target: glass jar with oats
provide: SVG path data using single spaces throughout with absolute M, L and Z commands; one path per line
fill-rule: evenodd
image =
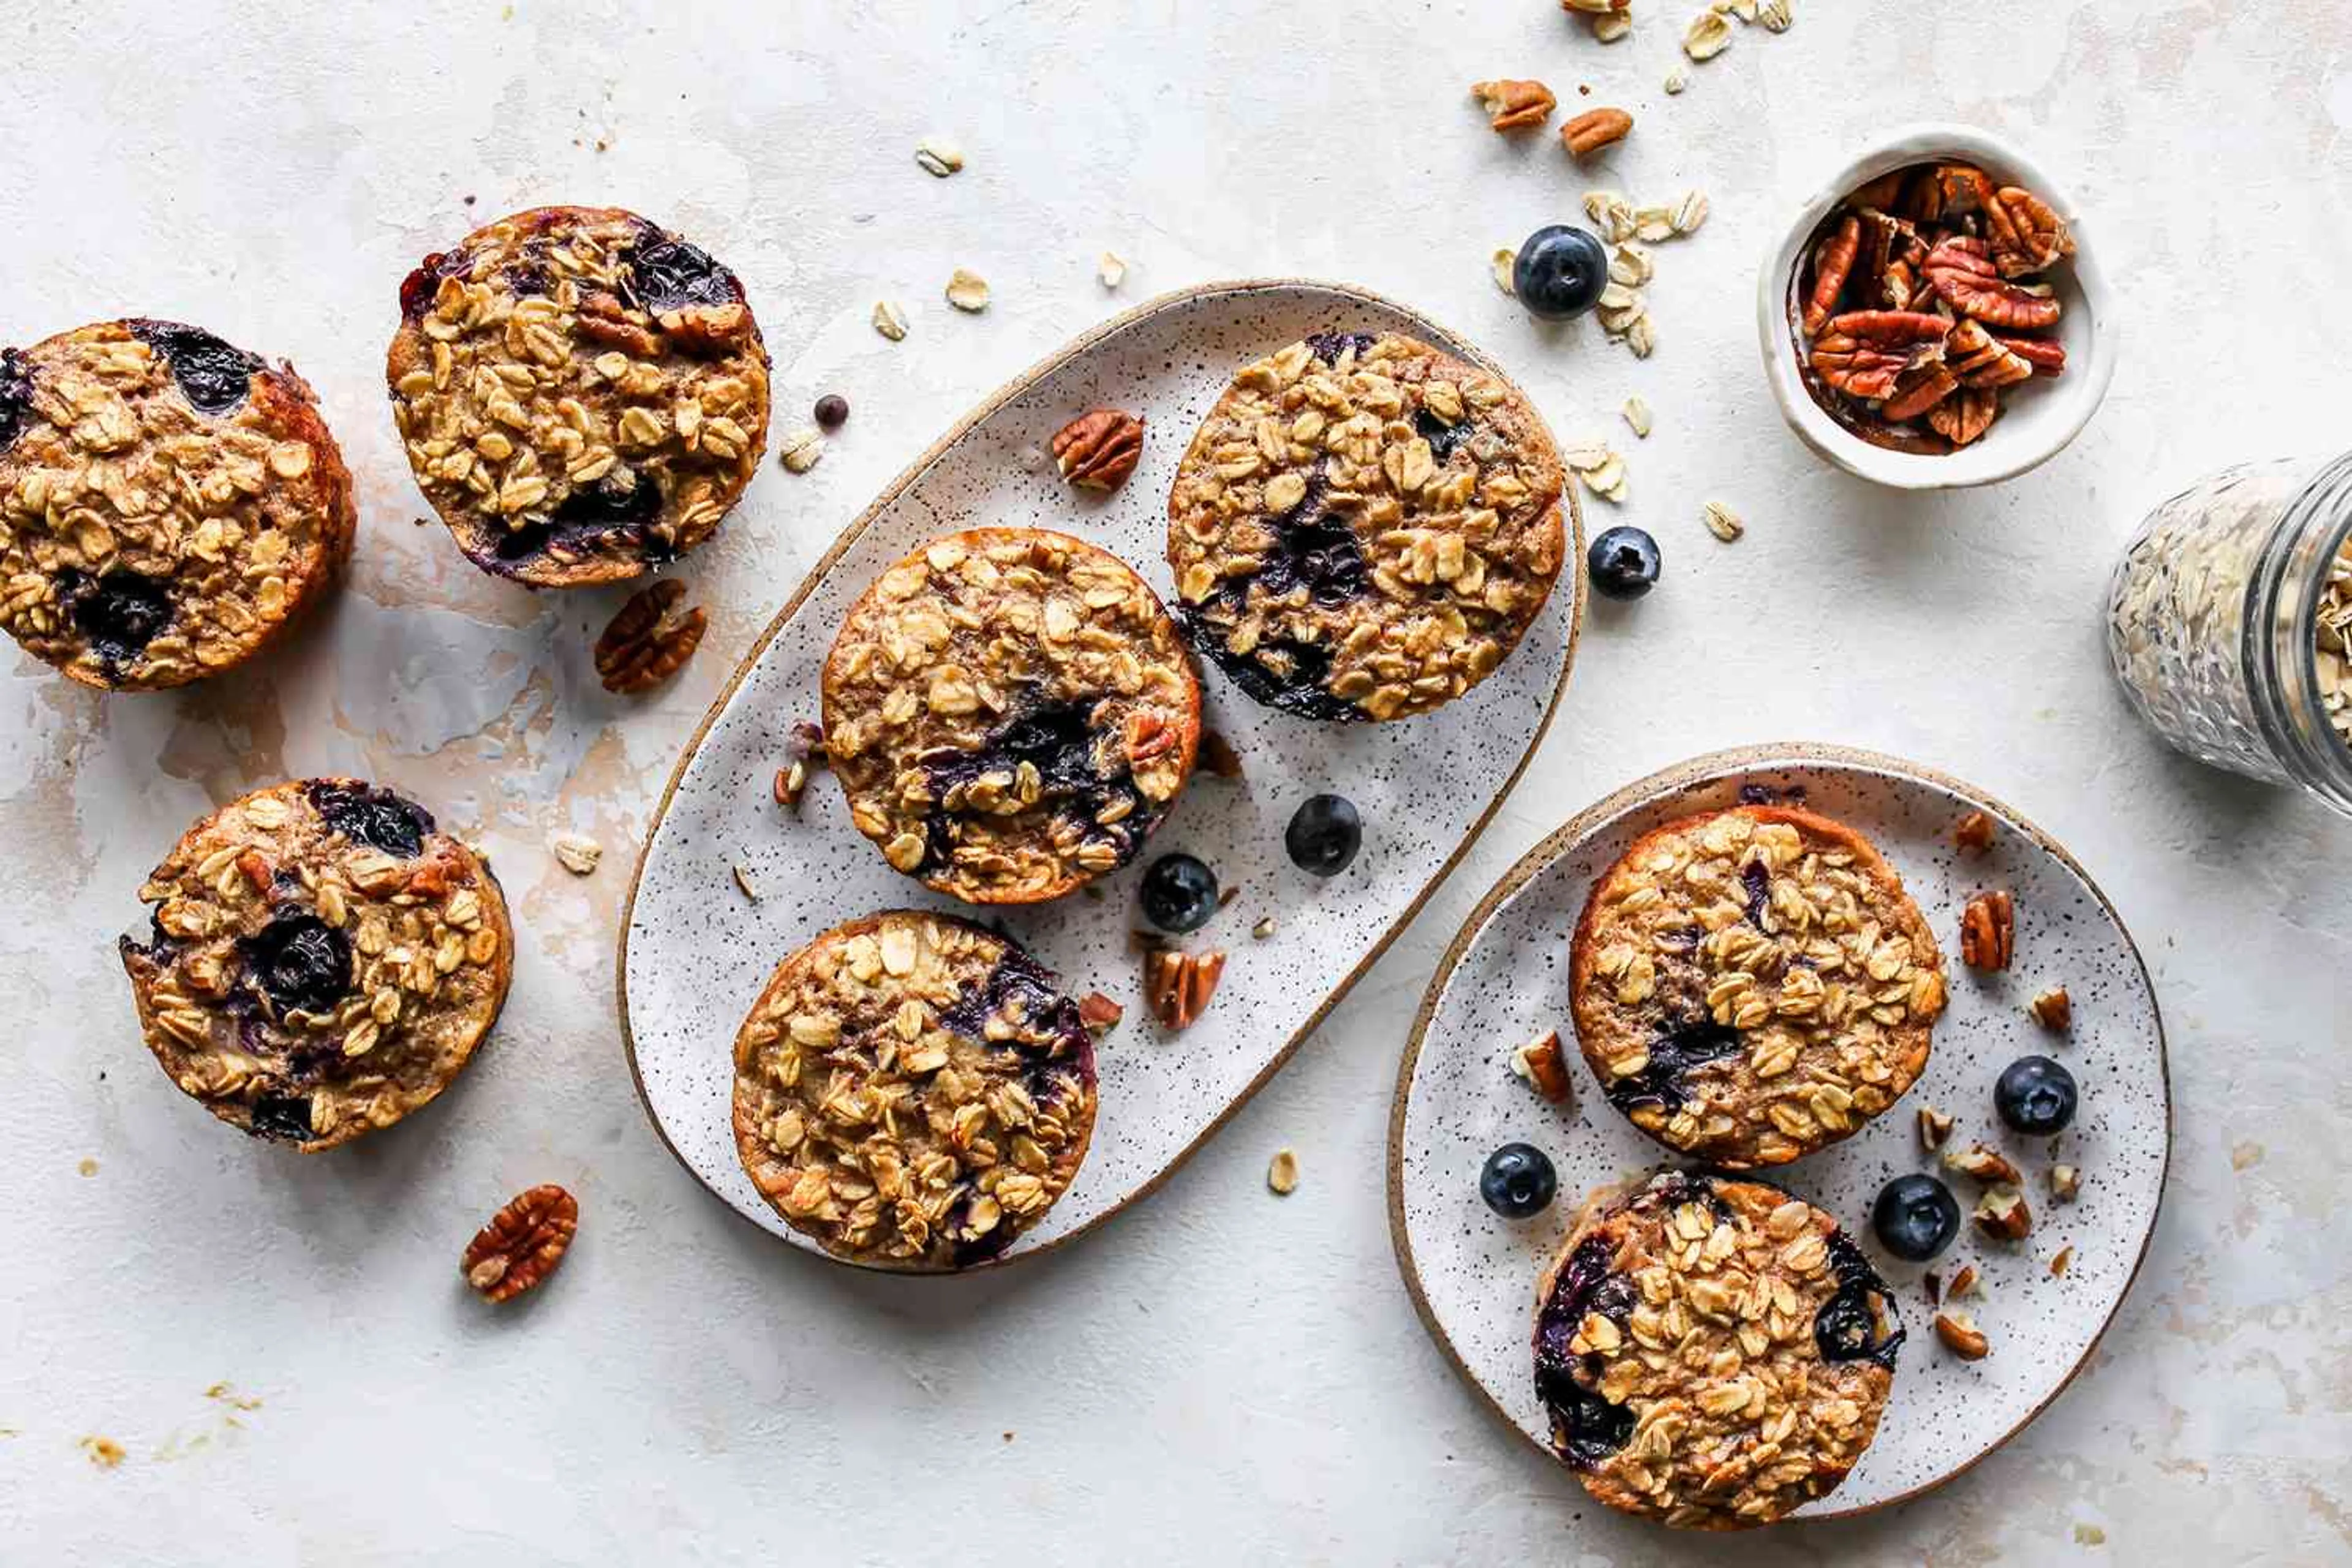
M 2153 510 L 2116 569 L 2109 597 L 2108 644 L 2113 667 L 2135 710 L 2174 746 L 2203 761 L 2267 781 L 2295 784 L 2345 814 L 2352 816 L 2352 457 L 2253 462 L 2211 474 Z

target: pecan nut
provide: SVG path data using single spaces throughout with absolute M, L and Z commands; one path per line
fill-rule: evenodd
M 1097 1037 L 1106 1035 L 1122 1020 L 1125 1009 L 1118 1003 L 1098 990 L 1087 994 L 1078 1004 L 1080 1020 L 1089 1033 Z
M 1860 217 L 1850 214 L 1836 227 L 1822 237 L 1812 252 L 1813 282 L 1802 310 L 1801 326 L 1808 337 L 1820 334 L 1828 323 L 1851 275 L 1859 253 L 1861 239 Z
M 2066 359 L 2063 345 L 2051 340 L 1996 334 L 1996 341 L 2008 350 L 2027 361 L 2036 374 L 2054 377 L 2063 374 Z
M 2076 247 L 2068 224 L 2037 196 L 2021 187 L 2008 186 L 1990 195 L 1983 205 L 1990 254 L 2000 277 L 2012 279 L 2048 269 L 2062 259 L 2074 255 Z
M 502 1302 L 530 1289 L 543 1281 L 560 1264 L 577 1230 L 578 1201 L 563 1187 L 551 1184 L 532 1187 L 515 1197 L 483 1226 L 465 1249 L 460 1267 L 469 1287 L 491 1302 Z
M 1570 1083 L 1565 1066 L 1559 1031 L 1553 1029 L 1518 1047 L 1514 1056 L 1514 1065 L 1544 1100 L 1555 1104 L 1565 1102 L 1570 1095 Z
M 1967 446 L 1980 438 L 1998 416 L 2000 410 L 1999 394 L 1992 388 L 1962 387 L 1950 396 L 1928 409 L 1926 416 L 1929 426 L 1957 447 Z
M 1979 894 L 1970 900 L 1963 912 L 1960 935 L 1962 961 L 1972 968 L 1992 973 L 2009 968 L 2014 951 L 2014 908 L 2012 896 L 2004 890 Z
M 2070 1030 L 2072 1022 L 2071 996 L 2064 986 L 2055 986 L 2037 994 L 2029 1004 L 2029 1011 L 2035 1021 L 2044 1028 L 2056 1033 L 2064 1033 Z
M 776 773 L 772 795 L 779 805 L 797 808 L 812 771 L 826 763 L 822 725 L 809 721 L 798 721 L 793 724 L 785 747 L 785 763 Z
M 635 594 L 618 611 L 594 645 L 594 666 L 604 687 L 614 693 L 632 693 L 648 689 L 673 675 L 697 649 L 707 626 L 706 612 L 698 606 L 682 615 L 676 613 L 687 589 L 677 579 L 664 579 Z
M 1979 1142 L 1958 1152 L 1947 1152 L 1942 1158 L 1947 1168 L 1981 1183 L 2015 1185 L 2022 1181 L 2022 1175 L 2015 1165 L 1999 1152 Z
M 2060 1203 L 2072 1203 L 2076 1201 L 2080 1189 L 2080 1173 L 2077 1167 L 2068 1163 L 2055 1163 L 2049 1169 L 2048 1179 L 2053 1201 Z
M 2032 1226 L 2032 1216 L 2021 1190 L 2014 1186 L 2002 1185 L 1990 1188 L 1981 1196 L 1971 1215 L 1978 1228 L 1986 1235 L 2005 1240 L 2021 1240 L 2030 1234 Z
M 1960 384 L 1972 388 L 1997 388 L 2031 379 L 2035 371 L 2032 363 L 1988 332 L 1979 321 L 1965 319 L 1955 322 L 1948 338 L 1946 362 Z
M 1490 128 L 1500 132 L 1544 124 L 1558 103 L 1555 96 L 1546 85 L 1538 80 L 1501 79 L 1474 83 L 1471 90 L 1490 116 Z
M 1946 1310 L 1937 1313 L 1932 1321 L 1939 1342 L 1959 1358 L 1968 1361 L 1981 1360 L 1989 1352 L 1989 1341 L 1967 1312 Z
M 1916 1122 L 1919 1138 L 1924 1147 L 1930 1151 L 1940 1149 L 1948 1139 L 1954 1128 L 1955 1118 L 1931 1106 L 1921 1106 L 1916 1114 Z
M 1940 316 L 1916 312 L 1869 310 L 1849 312 L 1832 318 L 1815 342 L 1811 361 L 1814 372 L 1830 385 L 1854 397 L 1881 401 L 1892 395 L 1904 374 L 1917 365 L 1940 360 L 1950 324 Z
M 1052 437 L 1051 450 L 1062 477 L 1075 487 L 1108 492 L 1116 489 L 1130 476 L 1139 463 L 1145 428 L 1143 417 L 1118 409 L 1097 408 L 1070 421 Z
M 1967 853 L 1980 854 L 1990 848 L 1995 837 L 1995 825 L 1989 814 L 1981 810 L 1975 810 L 1965 816 L 1954 828 L 1954 841 L 1957 847 Z
M 1154 1014 L 1163 1026 L 1174 1032 L 1187 1027 L 1202 1014 L 1221 978 L 1227 956 L 1220 950 L 1195 954 L 1158 948 L 1146 956 L 1146 991 Z
M 1984 241 L 1956 236 L 1941 240 L 1928 255 L 1923 269 L 1936 294 L 1957 312 L 1997 327 L 2039 331 L 2057 324 L 2063 310 L 2055 297 L 2040 295 L 2001 277 L 1987 255 Z
M 1564 122 L 1560 134 L 1564 147 L 1574 159 L 1580 163 L 1602 150 L 1622 141 L 1630 133 L 1633 122 L 1631 114 L 1619 108 L 1604 107 L 1592 110 Z

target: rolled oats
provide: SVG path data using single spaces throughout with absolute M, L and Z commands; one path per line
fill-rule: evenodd
M 976 313 L 986 310 L 991 300 L 991 290 L 985 279 L 968 269 L 958 268 L 952 273 L 944 289 L 945 298 L 954 308 L 966 312 Z
M 947 1270 L 990 1259 L 1041 1219 L 1075 1175 L 1091 1134 L 1096 1110 L 1095 1051 L 1077 1003 L 1059 992 L 1055 977 L 1008 940 L 950 916 L 892 910 L 830 930 L 780 964 L 736 1038 L 732 1124 L 740 1158 L 754 1184 L 787 1222 L 835 1255 L 896 1269 Z
M 1735 542 L 1743 536 L 1745 530 L 1744 521 L 1726 504 L 1710 500 L 1702 505 L 1703 520 L 1711 533 L 1719 540 L 1727 542 Z
M 965 161 L 962 152 L 955 143 L 940 136 L 927 136 L 918 143 L 914 156 L 919 165 L 936 177 L 944 178 L 962 170 Z
M 1287 1195 L 1296 1189 L 1298 1178 L 1297 1164 L 1295 1153 L 1286 1147 L 1278 1152 L 1270 1160 L 1266 1180 L 1269 1189 L 1277 1195 Z
M 1667 823 L 1635 842 L 1596 883 L 1578 927 L 1571 952 L 1573 1006 L 1580 1047 L 1612 1103 L 1662 1143 L 1735 1170 L 1778 1164 L 1843 1138 L 1894 1103 L 1920 1073 L 1946 995 L 1941 957 L 1928 927 L 1893 868 L 1858 832 L 1814 814 L 1783 806 L 1743 805 Z
M 469 559 L 485 571 L 537 586 L 571 586 L 633 578 L 692 550 L 714 531 L 758 469 L 769 421 L 768 357 L 738 279 L 696 246 L 630 212 L 552 206 L 519 214 L 476 231 L 450 251 L 430 256 L 402 285 L 403 321 L 387 362 L 396 424 L 419 485 Z
M 1653 416 L 1650 406 L 1637 395 L 1626 398 L 1622 408 L 1622 417 L 1639 438 L 1647 438 L 1653 428 Z
M 1498 247 L 1490 254 L 1490 270 L 1497 288 L 1507 295 L 1516 295 L 1514 278 L 1517 252 L 1515 247 Z
M 600 862 L 604 847 L 595 839 L 582 835 L 566 833 L 556 836 L 551 846 L 554 857 L 566 870 L 577 876 L 585 877 L 593 873 Z
M 893 342 L 904 340 L 908 331 L 908 321 L 902 308 L 893 301 L 885 300 L 876 301 L 871 313 L 871 322 L 877 333 Z
M 1542 607 L 1564 557 L 1559 463 L 1541 419 L 1509 384 L 1486 371 L 1402 336 L 1329 332 L 1292 344 L 1242 369 L 1202 424 L 1180 463 L 1171 504 L 1168 558 L 1179 589 L 1178 611 L 1192 641 L 1255 700 L 1311 719 L 1388 721 L 1425 711 L 1456 697 L 1496 668 Z
M 780 460 L 784 468 L 796 474 L 808 472 L 823 458 L 826 444 L 823 430 L 813 425 L 799 426 L 786 433 L 779 442 Z
M 1105 289 L 1115 290 L 1124 282 L 1128 269 L 1128 263 L 1114 252 L 1105 250 L 1098 258 L 1097 272 L 1098 280 Z

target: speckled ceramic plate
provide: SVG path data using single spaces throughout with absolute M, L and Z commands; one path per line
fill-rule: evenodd
M 1837 1491 L 1801 1510 L 1803 1518 L 1857 1513 L 1949 1480 L 2023 1427 L 2081 1369 L 2133 1280 L 2154 1227 L 2168 1156 L 2170 1109 L 2161 1018 L 2142 960 L 2115 910 L 2065 850 L 2012 811 L 1969 786 L 1897 759 L 1825 746 L 1786 744 L 1708 754 L 1630 785 L 1574 817 L 1526 855 L 1483 900 L 1437 967 L 1404 1056 L 1391 1124 L 1390 1192 L 1392 1236 L 1406 1281 L 1436 1342 L 1496 1413 L 1549 1452 L 1547 1418 L 1533 1387 L 1531 1338 L 1535 1285 L 1588 1191 L 1665 1162 L 1670 1155 L 1608 1104 L 1576 1049 L 1567 988 L 1570 936 L 1595 879 L 1640 835 L 1671 817 L 1732 803 L 1745 785 L 1802 793 L 1802 804 L 1864 831 L 1896 867 L 1944 947 L 1952 996 L 1923 1077 L 1897 1105 L 1843 1142 L 1762 1175 L 1830 1211 L 1869 1252 L 1893 1287 L 1906 1331 L 1891 1400 L 1874 1444 Z M 1867 1216 L 1877 1190 L 1895 1174 L 1937 1168 L 1917 1138 L 1916 1110 L 1929 1103 L 1957 1118 L 1951 1148 L 1981 1140 L 2001 1149 L 2023 1170 L 2035 1229 L 2019 1245 L 1979 1240 L 1969 1225 L 1943 1258 L 1926 1267 L 1894 1261 L 1871 1238 Z M 1992 1083 L 2007 1062 L 2031 1051 L 2051 1055 L 2072 1069 L 2083 1091 L 2076 1122 L 2056 1140 L 2022 1138 L 2003 1129 L 1992 1110 Z M 1480 1164 L 1496 1145 L 1532 1142 L 1558 1163 L 1561 1196 L 1543 1216 L 1516 1225 L 1493 1215 L 1476 1193 Z M 1979 1268 L 1986 1294 L 1965 1302 L 1993 1347 L 1985 1360 L 1963 1363 L 1937 1343 L 1922 1276 L 1931 1267 L 1948 1279 L 1964 1260 Z M 2003 974 L 1981 976 L 1958 962 L 1958 920 L 1968 897 L 2006 888 L 2016 901 L 2015 964 Z M 1515 1047 L 1553 1027 L 1560 1031 L 1575 1092 L 1570 1106 L 1547 1104 L 1509 1069 Z M 2052 984 L 2065 985 L 2074 1004 L 2072 1033 L 2054 1037 L 2027 1016 L 2027 1000 Z M 1995 847 L 1974 858 L 1953 849 L 1956 822 L 1980 808 L 2000 826 Z M 2078 1202 L 2053 1205 L 2046 1182 L 2053 1151 L 2083 1173 Z M 1979 1189 L 1947 1173 L 1965 1208 Z M 2070 1247 L 2070 1268 L 2053 1277 L 2051 1259 Z M 1564 1469 L 1564 1495 L 1585 1496 Z
M 1403 307 L 1348 287 L 1300 280 L 1208 285 L 1153 300 L 1091 331 L 993 395 L 927 452 L 852 524 L 763 635 L 687 749 L 649 830 L 624 922 L 618 975 L 624 1033 L 642 1099 L 671 1151 L 718 1196 L 774 1235 L 815 1252 L 761 1200 L 740 1166 L 730 1128 L 732 1039 L 776 962 L 838 921 L 892 906 L 968 910 L 894 872 L 851 825 L 835 781 L 814 775 L 797 816 L 776 805 L 770 788 L 793 721 L 817 716 L 819 670 L 844 612 L 880 570 L 929 537 L 980 524 L 1053 527 L 1095 542 L 1137 567 L 1166 601 L 1174 597 L 1163 555 L 1169 494 L 1178 457 L 1236 367 L 1310 331 L 1398 330 L 1503 374 L 1455 335 Z M 1257 707 L 1213 668 L 1203 668 L 1204 724 L 1224 735 L 1244 763 L 1241 781 L 1197 774 L 1139 860 L 1079 895 L 1041 908 L 982 910 L 1056 972 L 1074 995 L 1099 988 L 1127 1007 L 1127 1019 L 1099 1045 L 1100 1103 L 1091 1150 L 1066 1194 L 1003 1259 L 1034 1255 L 1102 1220 L 1155 1186 L 1268 1078 L 1391 940 L 1483 827 L 1543 733 L 1566 681 L 1581 612 L 1581 574 L 1571 565 L 1522 643 L 1494 676 L 1439 711 L 1390 725 L 1318 725 Z M 1135 888 L 1151 857 L 1181 848 L 1203 858 L 1237 895 L 1192 942 L 1232 954 L 1212 1006 L 1182 1034 L 1161 1031 L 1142 998 Z M 1149 428 L 1140 467 L 1108 500 L 1071 491 L 1050 468 L 1023 463 L 1074 415 L 1107 404 L 1141 412 Z M 1353 868 L 1326 883 L 1296 869 L 1283 854 L 1282 830 L 1301 800 L 1325 789 L 1347 795 L 1362 809 L 1366 840 Z M 754 902 L 730 879 L 739 863 L 765 896 Z M 1573 562 L 1581 562 L 1583 531 L 1570 493 Z M 1275 934 L 1255 941 L 1252 927 L 1270 916 Z

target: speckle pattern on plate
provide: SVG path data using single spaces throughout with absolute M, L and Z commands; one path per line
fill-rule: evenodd
M 683 758 L 648 836 L 624 928 L 620 984 L 625 1035 L 648 1113 L 682 1163 L 734 1209 L 797 1247 L 815 1252 L 761 1199 L 738 1161 L 730 1128 L 731 1040 L 776 962 L 824 929 L 882 909 L 915 904 L 962 910 L 895 873 L 850 824 L 837 780 L 812 777 L 797 816 L 776 805 L 770 788 L 795 721 L 817 714 L 819 671 L 844 614 L 877 574 L 925 539 L 978 525 L 1056 528 L 1099 544 L 1135 567 L 1164 599 L 1173 598 L 1164 558 L 1166 504 L 1179 451 L 1147 444 L 1138 473 L 1108 498 L 1086 497 L 1020 461 L 1080 410 L 1108 405 L 1135 410 L 1155 429 L 1192 429 L 1244 362 L 1317 331 L 1399 331 L 1495 370 L 1474 348 L 1409 310 L 1341 285 L 1285 281 L 1213 284 L 1156 300 L 1100 327 L 1006 385 L 914 464 L 855 522 L 761 639 Z M 1124 1005 L 1126 1020 L 1098 1045 L 1099 1109 L 1091 1151 L 1066 1194 L 1001 1258 L 1025 1258 L 1099 1221 L 1155 1184 L 1266 1078 L 1393 936 L 1482 826 L 1539 737 L 1565 680 L 1581 607 L 1580 578 L 1570 576 L 1500 670 L 1461 700 L 1404 723 L 1340 727 L 1305 721 L 1256 705 L 1212 668 L 1202 671 L 1203 719 L 1242 758 L 1242 779 L 1196 775 L 1139 860 L 1054 904 L 998 910 L 1003 927 L 1077 994 L 1098 989 Z M 1150 859 L 1176 849 L 1200 856 L 1237 895 L 1185 945 L 1231 954 L 1213 1004 L 1181 1035 L 1161 1030 L 1143 997 L 1136 888 Z M 1284 853 L 1284 828 L 1303 800 L 1325 790 L 1344 794 L 1362 810 L 1365 844 L 1353 865 L 1328 880 L 1301 872 Z M 735 863 L 768 895 L 752 901 L 729 878 Z M 1254 941 L 1252 927 L 1270 915 L 1275 934 Z
M 1744 789 L 1790 798 L 1861 828 L 1893 862 L 1942 942 L 1956 950 L 1959 909 L 1979 889 L 2009 889 L 2017 905 L 2016 964 L 1994 976 L 1954 967 L 1950 1002 L 1924 1073 L 1902 1103 L 1843 1142 L 1771 1171 L 1769 1179 L 1834 1215 L 1889 1281 L 1908 1333 L 1878 1436 L 1839 1489 L 1798 1512 L 1808 1519 L 1859 1511 L 1941 1483 L 2000 1445 L 2042 1409 L 2084 1363 L 2128 1289 L 2153 1229 L 2168 1156 L 2170 1110 L 2160 1016 L 2142 960 L 2116 914 L 2065 851 L 2011 811 L 1969 786 L 1896 759 L 1828 746 L 1783 744 L 1709 754 L 1638 782 L 1591 807 L 1538 845 L 1486 896 L 1439 964 L 1404 1056 L 1391 1125 L 1389 1202 L 1398 1258 L 1433 1338 L 1496 1411 L 1542 1447 L 1549 1425 L 1534 1386 L 1530 1339 L 1535 1288 L 1587 1192 L 1655 1164 L 1658 1148 L 1612 1108 L 1572 1054 L 1572 1100 L 1554 1107 L 1511 1072 L 1511 1052 L 1538 1033 L 1569 1029 L 1569 937 L 1592 882 L 1639 835 L 1675 816 L 1731 804 Z M 1924 1266 L 1894 1259 L 1869 1235 L 1869 1207 L 1881 1184 L 1900 1173 L 1937 1169 L 1914 1124 L 1921 1104 L 1955 1115 L 1951 1149 L 1982 1140 L 2021 1167 L 2036 1226 L 2021 1244 L 1994 1243 L 1968 1228 L 1939 1260 Z M 1993 1080 L 2011 1059 L 2038 1050 L 2063 1060 L 2083 1085 L 2079 1119 L 2058 1139 L 2021 1137 L 2002 1128 L 1992 1109 Z M 1492 1215 L 1477 1196 L 1479 1164 L 1496 1145 L 1517 1139 L 1546 1150 L 1559 1168 L 1560 1200 L 1542 1215 L 1516 1225 Z M 1986 1294 L 1962 1303 L 1992 1342 L 1987 1359 L 1965 1363 L 1937 1345 L 1922 1276 L 1932 1268 L 1948 1281 L 1964 1260 L 1978 1266 Z M 2063 984 L 2075 1003 L 2073 1027 L 2063 1038 L 2042 1030 L 2026 1011 L 2032 995 Z M 1953 848 L 1952 827 L 1971 810 L 1985 810 L 1999 826 L 1993 847 L 1978 857 Z M 2046 1173 L 2058 1161 L 2084 1173 L 2077 1202 L 2053 1204 Z M 2068 1271 L 2053 1278 L 2049 1260 L 2071 1246 Z M 1946 1173 L 1965 1205 L 1977 1184 Z M 1572 1476 L 1561 1474 L 1562 1500 L 1581 1501 Z

